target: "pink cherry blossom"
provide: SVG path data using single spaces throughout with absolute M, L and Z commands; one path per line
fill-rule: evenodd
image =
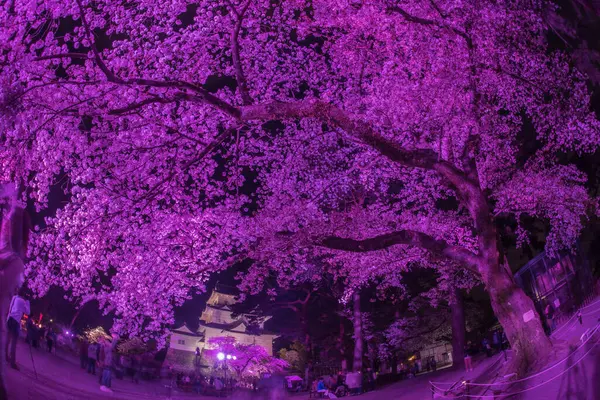
M 116 311 L 118 332 L 160 331 L 173 321 L 173 307 L 182 304 L 210 275 L 247 256 L 256 261 L 245 278 L 258 284 L 268 271 L 277 271 L 283 283 L 318 276 L 326 271 L 347 282 L 349 291 L 369 281 L 424 262 L 448 275 L 462 268 L 485 283 L 498 316 L 526 360 L 549 349 L 547 339 L 532 340 L 542 332 L 538 317 L 526 326 L 517 321 L 532 305 L 505 272 L 493 219 L 499 215 L 534 216 L 552 225 L 546 248 L 550 253 L 573 246 L 587 215 L 597 202 L 585 190 L 585 178 L 575 167 L 558 164 L 556 153 L 596 151 L 600 140 L 600 124 L 591 111 L 585 75 L 572 67 L 568 56 L 547 47 L 544 11 L 555 6 L 543 0 L 524 3 L 461 0 L 283 1 L 140 1 L 136 2 L 48 1 L 5 2 L 0 13 L 1 178 L 27 186 L 26 196 L 43 210 L 52 186 L 62 186 L 70 199 L 34 238 L 27 268 L 31 286 L 42 295 L 51 284 L 64 287 L 73 299 L 93 295 L 106 310 Z M 536 134 L 535 146 L 529 155 L 521 152 L 527 132 Z

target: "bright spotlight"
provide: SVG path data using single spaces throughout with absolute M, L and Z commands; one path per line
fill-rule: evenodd
M 232 357 L 234 361 L 235 359 L 236 361 L 237 357 L 235 355 Z
M 220 360 L 220 361 L 224 360 L 225 356 L 225 354 L 221 352 L 220 351 L 217 355 L 218 360 Z
M 229 353 L 226 357 L 229 361 L 232 357 Z

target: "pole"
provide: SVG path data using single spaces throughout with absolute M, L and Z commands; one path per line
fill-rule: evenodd
M 36 380 L 38 380 L 38 377 L 36 369 L 32 352 L 32 348 L 31 343 L 29 343 L 30 355 L 35 376 Z

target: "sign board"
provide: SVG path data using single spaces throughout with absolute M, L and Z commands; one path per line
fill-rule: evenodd
M 529 311 L 523 314 L 523 318 L 524 322 L 528 322 L 534 319 L 534 312 L 533 310 L 529 310 Z

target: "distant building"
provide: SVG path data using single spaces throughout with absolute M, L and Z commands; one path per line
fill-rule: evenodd
M 227 336 L 234 337 L 238 343 L 259 345 L 265 348 L 269 355 L 273 355 L 273 341 L 278 335 L 264 331 L 264 324 L 269 318 L 263 320 L 257 324 L 251 323 L 252 314 L 243 314 L 233 317 L 231 307 L 236 301 L 235 291 L 225 285 L 218 285 L 212 293 L 200 318 L 198 331 L 192 331 L 185 325 L 172 331 L 170 338 L 168 351 L 165 362 L 179 370 L 187 371 L 199 368 L 210 368 L 215 360 L 207 360 L 204 356 L 205 347 L 211 338 Z M 197 347 L 200 351 L 201 357 L 197 359 L 195 353 Z
M 437 342 L 426 347 L 421 350 L 419 355 L 422 362 L 422 368 L 425 368 L 427 360 L 429 360 L 432 356 L 435 360 L 438 368 L 452 363 L 452 345 L 447 342 Z
M 560 314 L 567 315 L 576 309 L 593 290 L 593 281 L 590 269 L 585 259 L 580 255 L 575 255 L 568 253 L 561 254 L 558 258 L 552 259 L 542 252 L 515 273 L 515 279 L 519 285 L 534 302 L 538 313 L 543 316 L 543 311 L 550 302 Z

